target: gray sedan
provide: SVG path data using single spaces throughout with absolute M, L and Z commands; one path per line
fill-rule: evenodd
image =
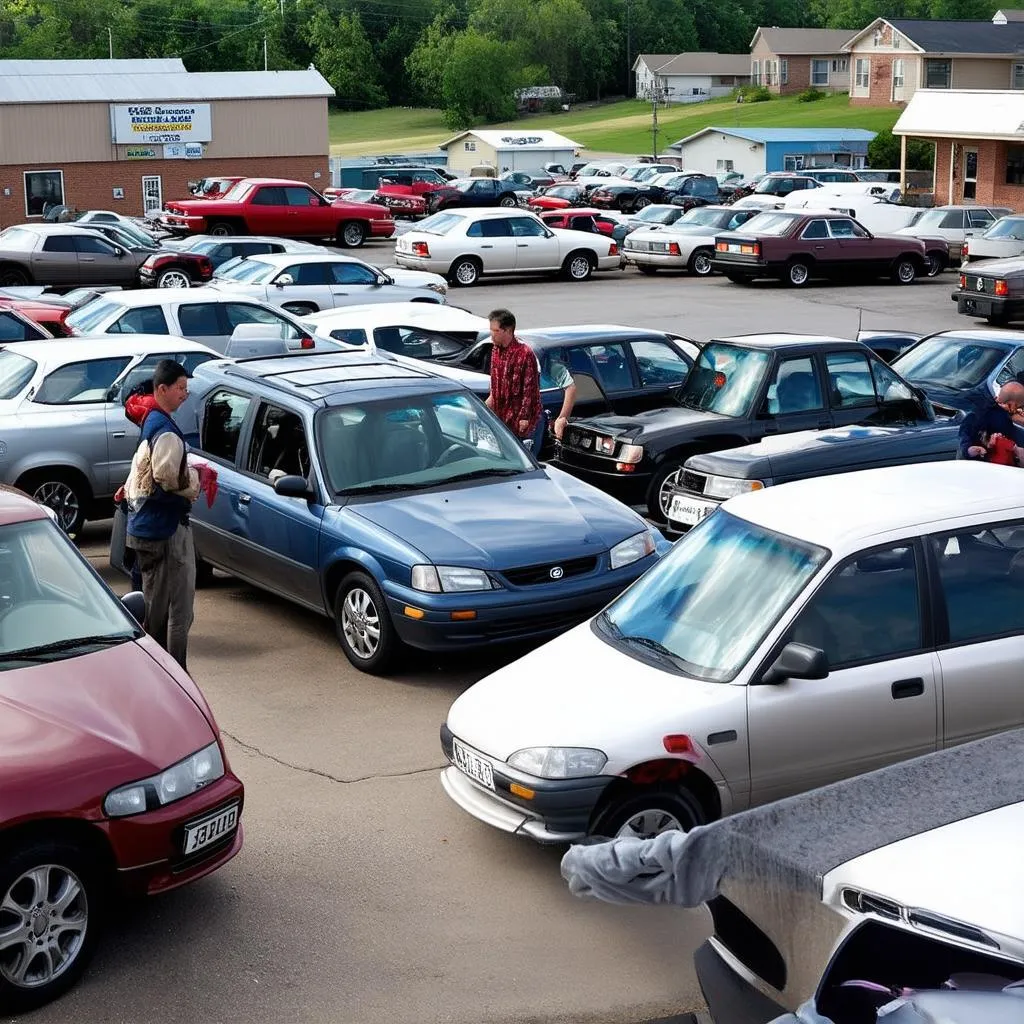
M 103 237 L 97 231 L 68 224 L 40 224 L 17 225 L 0 232 L 0 287 L 23 286 L 33 284 L 73 287 L 79 285 L 108 284 L 130 286 L 136 282 L 140 265 L 150 255 L 149 251 L 131 250 Z

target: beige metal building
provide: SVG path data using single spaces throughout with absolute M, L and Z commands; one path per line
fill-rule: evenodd
M 328 184 L 328 100 L 335 92 L 317 70 L 189 73 L 179 59 L 148 60 L 0 60 L 0 227 L 39 217 L 51 202 L 81 209 L 113 209 L 133 216 L 158 211 L 168 199 L 186 198 L 188 181 L 216 175 L 278 176 L 306 181 L 315 186 Z
M 581 145 L 553 131 L 518 129 L 496 130 L 473 129 L 461 132 L 441 143 L 439 148 L 447 153 L 447 165 L 452 171 L 467 174 L 475 167 L 489 166 L 499 172 L 510 171 L 539 172 L 546 163 L 557 163 L 568 169 L 579 154 Z

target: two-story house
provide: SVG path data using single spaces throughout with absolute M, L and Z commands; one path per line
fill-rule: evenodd
M 766 86 L 772 93 L 783 95 L 802 92 L 811 87 L 824 91 L 846 92 L 850 89 L 849 55 L 844 48 L 854 33 L 848 30 L 759 27 L 751 42 L 750 65 L 751 84 Z
M 643 54 L 637 57 L 633 67 L 637 98 L 650 99 L 656 94 L 661 101 L 684 103 L 695 102 L 728 95 L 735 87 L 749 84 L 750 69 L 748 54 L 725 54 L 713 52 L 686 52 L 673 55 Z
M 991 90 L 1024 89 L 1024 11 L 1007 10 L 998 12 L 992 21 L 950 21 L 878 18 L 850 40 L 846 48 L 852 68 L 850 95 L 851 103 L 875 106 L 904 105 L 918 89 L 978 89 Z

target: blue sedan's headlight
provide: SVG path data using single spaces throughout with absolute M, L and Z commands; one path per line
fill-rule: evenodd
M 485 591 L 499 588 L 485 571 L 466 567 L 435 565 L 417 565 L 412 567 L 411 584 L 414 589 L 432 593 L 463 593 Z
M 653 553 L 656 547 L 654 536 L 650 530 L 646 530 L 621 542 L 613 547 L 610 552 L 610 567 L 614 570 L 630 564 Z

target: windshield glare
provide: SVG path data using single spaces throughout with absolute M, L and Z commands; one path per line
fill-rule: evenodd
M 714 342 L 704 346 L 679 395 L 680 404 L 697 410 L 735 417 L 743 416 L 749 411 L 762 386 L 770 361 L 769 352 Z
M 717 226 L 728 221 L 731 217 L 733 211 L 727 210 L 718 210 L 706 207 L 690 209 L 678 220 L 677 225 Z
M 994 223 L 983 236 L 991 239 L 1005 238 L 1015 240 L 1024 240 L 1024 218 L 1003 218 Z
M 33 360 L 18 354 L 9 348 L 0 350 L 0 401 L 15 398 L 33 378 L 38 364 Z
M 904 379 L 919 385 L 938 384 L 962 390 L 973 388 L 987 379 L 995 368 L 1006 357 L 1006 352 L 999 348 L 986 345 L 969 338 L 957 336 L 945 336 L 920 342 L 893 362 L 892 367 Z
M 456 214 L 445 212 L 439 212 L 428 217 L 416 225 L 416 232 L 424 232 L 436 235 L 446 235 L 465 220 L 465 217 Z
M 772 532 L 720 509 L 677 542 L 671 552 L 605 610 L 597 625 L 608 625 L 608 641 L 631 653 L 644 650 L 621 640 L 625 637 L 645 637 L 667 648 L 685 674 L 712 682 L 727 682 L 735 678 L 775 624 L 829 556 L 827 550 Z
M 252 186 L 244 181 L 237 183 L 227 192 L 221 197 L 222 200 L 236 202 L 241 200 L 250 190 Z
M 773 236 L 782 236 L 788 232 L 799 215 L 774 212 L 768 212 L 754 216 L 744 224 L 744 232 Z
M 118 303 L 107 300 L 98 299 L 87 303 L 67 316 L 64 323 L 83 333 L 88 334 L 95 330 L 112 315 L 120 316 L 127 308 Z
M 268 279 L 277 272 L 278 268 L 259 261 L 240 257 L 238 262 L 230 261 L 219 268 L 216 275 L 218 278 L 241 282 L 254 283 L 262 283 Z
M 472 395 L 450 393 L 335 407 L 321 413 L 317 421 L 325 471 L 332 490 L 341 494 L 392 488 L 417 489 L 442 485 L 462 477 L 492 472 L 498 475 L 512 475 L 536 468 L 520 444 L 492 413 Z

